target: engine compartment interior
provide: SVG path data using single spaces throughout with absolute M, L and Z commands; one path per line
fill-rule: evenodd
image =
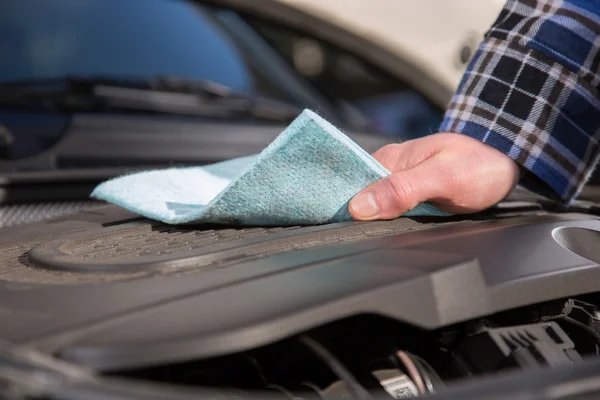
M 447 386 L 482 376 L 519 369 L 531 369 L 579 363 L 584 358 L 598 356 L 600 348 L 600 321 L 596 304 L 600 304 L 600 293 L 573 299 L 564 299 L 513 310 L 431 331 L 421 329 L 376 315 L 360 315 L 337 321 L 269 345 L 243 352 L 216 358 L 122 370 L 106 371 L 105 375 L 172 384 L 208 387 L 215 389 L 239 390 L 240 394 L 270 391 L 289 399 L 316 398 L 327 400 L 350 399 L 367 399 L 374 395 L 403 399 L 443 392 Z
M 327 226 L 262 228 L 171 227 L 146 221 L 110 205 L 3 230 L 12 234 L 0 236 L 0 317 L 11 323 L 0 325 L 0 354 L 4 342 L 92 372 L 100 379 L 116 380 L 142 388 L 152 385 L 169 390 L 187 389 L 225 398 L 319 399 L 324 400 L 410 398 L 432 395 L 443 397 L 462 384 L 479 384 L 482 378 L 496 378 L 510 372 L 543 370 L 582 365 L 600 353 L 600 271 L 596 263 L 600 260 L 600 221 L 591 213 L 553 212 L 519 203 L 517 208 L 501 210 L 490 216 L 439 221 L 402 219 L 368 224 L 337 224 Z

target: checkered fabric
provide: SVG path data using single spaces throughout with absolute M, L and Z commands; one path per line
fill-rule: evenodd
M 600 0 L 509 0 L 471 60 L 445 115 L 440 131 L 461 133 L 479 139 L 511 157 L 522 167 L 526 177 L 521 184 L 536 192 L 568 204 L 575 199 L 592 172 L 600 157 L 600 95 Z

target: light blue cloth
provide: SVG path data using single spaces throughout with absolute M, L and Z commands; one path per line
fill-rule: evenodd
M 390 174 L 387 170 L 354 142 L 328 122 L 313 112 L 305 110 L 260 154 L 231 160 L 203 167 L 174 168 L 137 173 L 116 178 L 100 184 L 92 193 L 92 197 L 110 202 L 147 217 L 170 224 L 201 223 L 218 223 L 242 225 L 311 225 L 352 220 L 347 208 L 349 200 L 364 188 Z M 447 215 L 430 205 L 424 203 L 404 215 L 411 216 Z

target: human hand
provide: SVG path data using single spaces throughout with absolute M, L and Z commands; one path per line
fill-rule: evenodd
M 350 201 L 349 212 L 355 220 L 375 220 L 396 218 L 421 203 L 426 201 L 449 213 L 470 213 L 483 210 L 492 206 L 506 197 L 517 184 L 520 176 L 519 169 L 515 161 L 492 147 L 466 135 L 451 133 L 439 133 L 403 143 L 388 145 L 376 151 L 373 155 L 392 174 L 363 190 Z

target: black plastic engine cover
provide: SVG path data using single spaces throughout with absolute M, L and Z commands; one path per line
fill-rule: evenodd
M 361 314 L 378 314 L 426 328 L 435 328 L 524 305 L 600 290 L 600 221 L 588 215 L 532 213 L 528 216 L 480 220 L 464 219 L 410 220 L 364 223 L 354 222 L 311 227 L 267 228 L 171 227 L 141 219 L 116 207 L 107 206 L 47 221 L 0 230 L 0 338 L 16 343 L 24 344 L 94 368 L 109 370 L 222 355 L 263 345 L 344 317 Z

